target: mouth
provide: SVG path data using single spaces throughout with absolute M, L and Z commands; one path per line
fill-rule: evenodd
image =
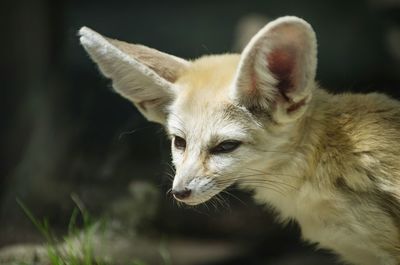
M 217 194 L 220 192 L 217 192 L 216 194 L 209 196 L 192 196 L 189 198 L 184 199 L 178 198 L 174 195 L 175 200 L 176 200 L 185 204 L 192 206 L 198 205 L 206 202 L 211 199 Z
M 183 197 L 180 193 L 177 193 L 173 194 L 173 197 L 178 201 L 192 206 L 200 204 L 205 202 L 209 200 L 221 191 L 216 191 L 212 193 L 206 192 L 208 193 L 196 191 L 191 191 L 189 194 L 189 195 Z
M 174 198 L 178 201 L 190 206 L 195 206 L 203 203 L 207 201 L 209 200 L 199 201 L 183 200 Z
M 234 183 L 224 183 L 224 185 L 220 185 L 214 180 L 210 180 L 206 182 L 201 183 L 195 179 L 193 179 L 186 188 L 180 191 L 172 190 L 171 192 L 176 200 L 185 204 L 192 206 L 198 205 L 206 202 L 233 184 Z

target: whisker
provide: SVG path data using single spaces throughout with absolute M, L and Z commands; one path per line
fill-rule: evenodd
M 260 174 L 268 176 L 280 176 L 289 177 L 296 178 L 296 176 L 286 174 L 278 173 L 269 173 L 258 169 L 250 168 L 246 168 L 244 169 L 249 170 L 260 173 Z
M 166 194 L 167 196 L 171 194 L 172 188 L 173 187 L 169 188 L 166 192 Z
M 221 206 L 222 208 L 231 210 L 230 206 L 226 199 L 220 194 L 222 193 L 219 193 L 214 196 L 216 200 Z
M 133 130 L 121 132 L 118 137 L 118 141 L 121 141 L 123 137 L 133 134 L 136 132 L 147 129 L 152 128 L 154 128 L 154 126 L 150 125 L 151 126 L 147 126 L 131 129 Z
M 230 178 L 223 179 L 219 180 L 215 180 L 217 184 L 223 185 L 232 182 L 236 182 L 252 184 L 276 184 L 280 185 L 285 186 L 292 189 L 296 189 L 298 188 L 285 182 L 282 182 L 270 179 L 258 178 L 254 178 L 255 175 L 242 175 L 242 176 Z
M 259 173 L 255 174 L 247 174 L 243 172 L 239 172 L 235 177 L 229 179 L 233 180 L 237 180 L 247 177 L 253 177 L 253 179 L 255 179 L 254 177 L 269 176 L 273 177 L 274 176 L 278 176 L 296 178 L 296 176 L 291 175 L 281 174 L 269 173 L 254 169 L 249 169 Z M 260 180 L 272 181 L 272 179 L 268 178 L 269 179 L 263 178 L 256 178 Z M 219 180 L 218 179 L 219 176 L 218 175 L 215 179 Z M 228 178 L 221 176 L 225 179 L 227 179 Z M 283 184 L 286 182 L 280 182 Z M 234 179 L 236 178 L 240 178 L 238 179 Z
M 216 179 L 215 182 L 220 185 L 223 186 L 229 183 L 236 182 L 236 181 L 241 183 L 242 184 L 246 184 L 255 185 L 258 187 L 269 188 L 273 188 L 277 190 L 278 191 L 282 192 L 286 191 L 284 186 L 288 188 L 296 190 L 297 188 L 291 185 L 277 181 L 266 179 L 259 179 L 239 178 L 228 178 L 230 179 L 226 179 L 220 180 Z
M 267 189 L 267 190 L 276 192 L 277 194 L 285 196 L 284 195 L 286 194 L 282 193 L 284 192 L 278 189 L 275 188 L 277 187 L 265 186 L 258 186 L 258 187 Z M 242 189 L 237 188 L 233 188 L 233 189 L 240 190 Z
M 170 163 L 165 163 L 167 162 L 163 163 L 166 164 L 173 173 L 175 173 L 175 169 L 173 165 Z
M 210 201 L 205 201 L 207 202 L 204 202 L 200 205 L 204 206 L 204 209 L 205 207 L 208 212 L 209 210 L 209 205 Z
M 274 150 L 270 150 L 256 149 L 258 151 L 268 153 L 272 153 L 287 154 L 294 154 L 297 152 L 292 151 L 290 152 L 286 152 Z
M 242 200 L 235 195 L 230 192 L 226 190 L 224 190 L 220 193 L 226 194 L 237 200 L 244 205 L 247 206 L 247 204 Z
M 170 181 L 174 180 L 173 179 L 173 176 L 168 173 L 165 173 L 163 176 L 164 178 Z
M 200 211 L 201 207 L 205 207 L 207 210 L 208 212 L 209 210 L 206 202 L 204 203 L 203 203 L 199 205 L 189 206 L 189 210 L 190 209 L 194 211 L 199 214 L 206 215 L 204 216 L 210 217 L 210 215 L 206 212 Z
M 249 182 L 250 183 L 243 183 L 241 184 L 246 184 L 250 186 L 249 188 L 263 188 L 273 190 L 278 192 L 282 194 L 285 192 L 287 192 L 287 190 L 282 187 L 278 185 L 272 184 L 257 183 L 253 183 Z M 251 187 L 252 186 L 254 187 Z
M 215 196 L 209 200 L 209 202 L 214 209 L 215 212 L 218 212 L 219 211 L 218 204 L 216 202 L 218 201 L 216 196 Z
M 169 177 L 173 179 L 175 174 L 175 168 L 169 163 L 163 163 L 169 167 L 166 169 L 166 173 L 165 174 Z

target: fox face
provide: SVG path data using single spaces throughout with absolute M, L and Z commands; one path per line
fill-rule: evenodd
M 229 98 L 228 93 L 231 88 L 236 66 L 238 62 L 238 56 L 228 55 L 229 56 L 204 58 L 193 63 L 195 71 L 184 74 L 176 83 L 182 92 L 177 94 L 176 99 L 168 108 L 168 115 L 166 125 L 168 132 L 172 139 L 172 151 L 173 163 L 176 169 L 176 174 L 173 182 L 172 191 L 176 199 L 192 205 L 204 202 L 239 180 L 239 175 L 244 174 L 242 167 L 251 167 L 258 158 L 254 151 L 260 141 L 262 127 L 258 120 L 245 108 L 237 104 Z M 198 78 L 198 74 L 203 75 L 201 81 L 192 80 Z M 211 62 L 214 69 L 208 68 Z
M 314 32 L 309 24 L 300 18 L 292 17 L 283 17 L 269 23 L 254 36 L 241 54 L 230 54 L 206 56 L 191 61 L 180 58 L 143 46 L 106 38 L 88 28 L 82 28 L 79 33 L 81 43 L 106 77 L 111 78 L 115 91 L 132 102 L 147 119 L 164 125 L 171 139 L 172 158 L 176 171 L 172 187 L 172 193 L 176 199 L 190 205 L 195 205 L 206 201 L 234 183 L 250 188 L 268 185 L 269 181 L 273 183 L 274 179 L 264 178 L 268 170 L 290 159 L 288 154 L 306 113 L 312 96 L 316 67 L 316 41 Z

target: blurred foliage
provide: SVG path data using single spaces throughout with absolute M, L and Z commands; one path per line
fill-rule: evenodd
M 31 211 L 27 208 L 21 200 L 17 199 L 18 204 L 26 215 L 36 228 L 46 240 L 45 246 L 48 258 L 51 264 L 52 265 L 106 265 L 104 261 L 97 260 L 94 256 L 92 244 L 93 236 L 101 227 L 101 222 L 94 222 L 88 212 L 82 208 L 82 204 L 73 210 L 68 226 L 68 233 L 61 240 L 56 236 L 47 219 L 41 221 L 35 217 Z M 79 213 L 83 221 L 82 227 L 77 227 L 77 220 Z

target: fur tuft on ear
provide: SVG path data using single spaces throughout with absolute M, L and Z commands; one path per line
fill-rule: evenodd
M 148 120 L 164 124 L 166 117 L 166 107 L 175 95 L 173 82 L 177 79 L 182 71 L 188 66 L 189 62 L 177 57 L 140 45 L 131 44 L 124 42 L 107 38 L 92 30 L 86 27 L 82 27 L 79 31 L 80 41 L 85 49 L 104 75 L 112 80 L 114 89 L 120 94 L 134 103 L 141 112 Z
M 310 25 L 302 19 L 295 17 L 287 16 L 275 20 L 269 23 L 254 36 L 244 50 L 242 54 L 234 84 L 231 91 L 231 98 L 235 101 L 249 109 L 259 109 L 269 111 L 277 122 L 289 122 L 294 120 L 301 116 L 311 98 L 314 85 L 314 80 L 316 72 L 317 58 L 317 44 L 315 34 Z

